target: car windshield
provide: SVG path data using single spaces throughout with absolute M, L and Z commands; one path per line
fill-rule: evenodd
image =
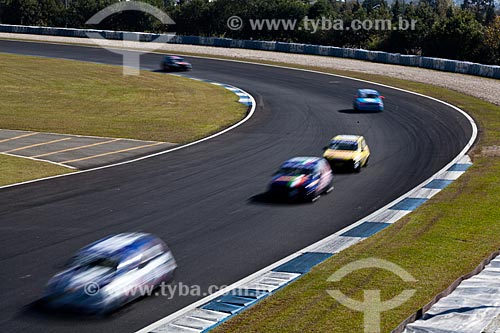
M 334 150 L 352 151 L 356 151 L 358 149 L 358 145 L 357 142 L 341 141 L 332 141 L 329 146 L 329 149 Z
M 111 257 L 85 255 L 85 256 L 81 255 L 74 258 L 71 263 L 71 266 L 88 267 L 100 267 L 113 269 L 117 269 L 119 263 L 119 259 Z
M 313 173 L 313 170 L 309 168 L 295 168 L 285 167 L 280 169 L 279 174 L 284 175 L 291 176 L 304 175 L 308 175 Z
M 364 93 L 360 94 L 360 97 L 363 98 L 370 98 L 374 99 L 379 98 L 379 95 L 378 94 L 370 93 Z
M 173 57 L 169 58 L 170 61 L 175 62 L 183 62 L 184 60 L 183 58 L 179 57 Z

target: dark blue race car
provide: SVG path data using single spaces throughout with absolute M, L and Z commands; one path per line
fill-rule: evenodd
M 64 271 L 54 276 L 49 282 L 45 290 L 45 294 L 42 300 L 44 305 L 51 308 L 60 308 L 76 310 L 91 314 L 99 314 L 108 313 L 141 296 L 145 296 L 162 283 L 171 280 L 177 265 L 172 253 L 164 242 L 156 236 L 140 233 L 127 233 L 108 237 L 87 246 L 80 250 L 71 260 Z
M 325 159 L 316 157 L 297 157 L 284 162 L 274 176 L 269 187 L 269 194 L 275 198 L 283 198 L 291 200 L 300 200 L 312 202 L 316 201 L 321 194 L 330 192 L 333 188 L 333 176 L 329 164 Z
M 353 107 L 355 111 L 384 111 L 384 101 L 383 103 L 384 96 L 381 96 L 379 92 L 375 90 L 369 89 L 358 89 L 357 94 L 354 98 Z
M 192 65 L 188 62 L 184 60 L 184 58 L 177 56 L 165 56 L 161 64 L 163 70 L 166 71 L 188 71 L 192 69 Z

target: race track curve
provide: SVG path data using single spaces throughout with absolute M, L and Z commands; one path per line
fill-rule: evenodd
M 322 74 L 227 61 L 189 58 L 194 67 L 192 76 L 234 85 L 252 94 L 258 103 L 255 115 L 245 124 L 219 137 L 185 149 L 127 165 L 0 190 L 0 324 L 4 332 L 133 332 L 191 303 L 200 297 L 150 297 L 131 304 L 108 318 L 92 319 L 70 316 L 54 317 L 40 312 L 29 304 L 37 300 L 45 283 L 78 248 L 109 234 L 131 231 L 142 231 L 157 234 L 169 244 L 179 264 L 177 281 L 187 285 L 200 285 L 203 291 L 211 285 L 228 285 L 294 252 L 339 230 L 383 206 L 425 180 L 453 159 L 467 143 L 472 134 L 472 127 L 464 116 L 443 104 L 404 92 Z M 283 160 L 294 156 L 320 155 L 323 147 L 332 136 L 341 133 L 364 134 L 372 151 L 370 165 L 359 174 L 336 174 L 334 192 L 313 204 L 271 204 L 254 199 L 265 190 L 271 175 Z M 63 58 L 120 65 L 120 56 L 99 48 L 10 41 L 0 41 L 0 52 Z M 359 87 L 378 88 L 386 98 L 386 112 L 351 114 L 352 96 Z M 158 69 L 161 55 L 149 54 L 142 57 L 144 69 Z

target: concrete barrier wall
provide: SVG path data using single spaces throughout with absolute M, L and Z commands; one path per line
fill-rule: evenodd
M 398 54 L 375 51 L 305 44 L 247 40 L 237 40 L 224 38 L 189 36 L 175 36 L 169 40 L 169 43 L 232 48 L 237 48 L 272 51 L 291 53 L 328 56 L 370 61 L 374 62 L 426 68 L 436 70 L 500 79 L 500 66 L 494 66 L 454 60 Z M 0 24 L 0 32 L 44 35 L 87 38 L 86 32 L 100 33 L 105 39 L 124 40 L 137 40 L 145 42 L 151 42 L 163 35 L 156 34 L 86 29 L 78 29 L 12 25 Z

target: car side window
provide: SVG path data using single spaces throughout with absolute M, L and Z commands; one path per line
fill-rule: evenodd
M 141 262 L 139 267 L 141 268 L 145 266 L 151 261 L 161 254 L 163 252 L 163 248 L 161 244 L 160 244 L 156 242 L 147 247 L 143 252 L 141 258 Z
M 136 254 L 138 253 L 133 253 L 128 256 L 118 265 L 118 269 L 122 269 L 126 267 L 127 270 L 131 270 L 137 268 L 140 264 L 141 260 L 140 255 Z
M 321 162 L 317 164 L 319 165 L 315 168 L 315 176 L 317 177 L 321 177 L 322 172 L 323 168 L 323 161 L 319 161 Z
M 320 171 L 325 171 L 327 170 L 326 166 L 326 162 L 322 160 L 320 163 Z
M 323 161 L 322 168 L 325 173 L 327 173 L 331 172 L 331 169 L 328 163 L 329 162 Z

